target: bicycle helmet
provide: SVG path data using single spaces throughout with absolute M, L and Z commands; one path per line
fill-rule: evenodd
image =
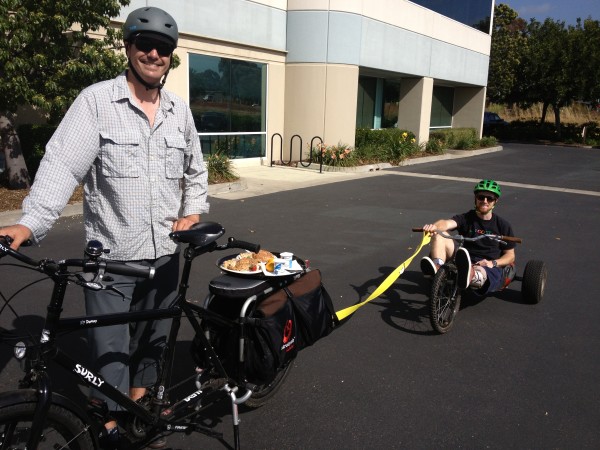
M 153 34 L 162 40 L 165 39 L 173 44 L 173 49 L 177 48 L 178 40 L 178 28 L 174 18 L 162 9 L 154 7 L 142 7 L 131 12 L 128 16 L 123 27 L 123 36 L 125 42 L 133 43 L 136 37 L 143 33 Z M 128 62 L 128 66 L 135 78 L 148 90 L 155 89 L 159 90 L 163 88 L 172 64 L 173 59 L 171 53 L 171 63 L 161 82 L 157 84 L 150 84 L 141 77 L 135 69 L 130 60 Z
M 487 180 L 482 180 L 477 183 L 474 188 L 474 193 L 482 191 L 486 191 L 494 193 L 499 199 L 501 195 L 501 189 L 499 184 L 493 180 L 485 179 Z
M 178 27 L 173 17 L 162 9 L 154 7 L 142 7 L 131 12 L 128 16 L 123 27 L 123 33 L 124 41 L 129 42 L 134 37 L 140 33 L 148 32 L 158 34 L 167 37 L 173 44 L 177 48 L 178 38 Z

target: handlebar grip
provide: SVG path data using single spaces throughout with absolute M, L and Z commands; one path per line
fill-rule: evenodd
M 422 227 L 413 227 L 412 230 L 414 232 L 422 232 L 424 231 Z
M 105 261 L 106 272 L 110 273 L 128 276 L 143 277 L 141 278 L 153 279 L 155 272 L 155 267 L 151 266 L 150 267 L 128 262 L 121 262 Z
M 500 236 L 500 239 L 504 241 L 519 243 L 522 243 L 522 239 L 517 237 L 507 236 Z
M 230 238 L 227 247 L 230 248 L 238 248 L 247 250 L 252 252 L 257 253 L 260 251 L 260 244 L 256 244 L 245 241 L 237 240 L 234 238 Z

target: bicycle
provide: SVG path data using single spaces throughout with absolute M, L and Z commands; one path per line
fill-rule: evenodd
M 260 246 L 231 238 L 225 244 L 217 244 L 218 240 L 226 231 L 219 223 L 203 222 L 188 230 L 171 233 L 171 238 L 186 246 L 183 252 L 184 263 L 176 296 L 167 308 L 107 315 L 61 318 L 67 284 L 72 284 L 97 290 L 105 288 L 102 279 L 112 273 L 152 278 L 154 269 L 100 258 L 107 252 L 98 241 L 92 241 L 86 246 L 84 259 L 69 259 L 56 262 L 50 259 L 34 260 L 21 252 L 10 249 L 8 240 L 0 238 L 0 257 L 7 255 L 19 261 L 11 266 L 29 268 L 51 277 L 54 287 L 48 305 L 43 329 L 35 341 L 25 342 L 16 336 L 3 332 L 3 342 L 14 342 L 14 354 L 21 362 L 25 375 L 19 383 L 19 389 L 0 394 L 0 449 L 67 449 L 89 450 L 99 448 L 108 416 L 106 404 L 82 406 L 76 404 L 61 393 L 53 392 L 48 363 L 53 360 L 63 369 L 77 375 L 77 384 L 95 388 L 122 407 L 128 417 L 125 425 L 132 449 L 143 447 L 161 434 L 198 432 L 221 439 L 223 435 L 202 424 L 200 413 L 210 406 L 225 399 L 231 402 L 234 443 L 236 450 L 240 445 L 238 405 L 244 404 L 251 408 L 260 407 L 275 395 L 289 373 L 296 353 L 290 352 L 285 361 L 277 363 L 268 379 L 253 376 L 247 361 L 254 328 L 264 315 L 260 309 L 262 301 L 292 284 L 312 271 L 301 260 L 294 256 L 302 270 L 282 277 L 242 277 L 227 273 L 210 280 L 208 293 L 202 306 L 186 301 L 186 295 L 193 259 L 202 254 L 236 248 L 258 253 Z M 57 338 L 63 333 L 95 327 L 158 319 L 172 319 L 171 329 L 160 361 L 158 381 L 141 400 L 134 401 L 111 386 L 79 360 L 61 349 Z M 185 315 L 195 333 L 192 349 L 196 365 L 191 375 L 175 385 L 171 384 L 175 346 L 182 319 Z M 170 399 L 174 389 L 187 388 L 179 399 Z M 222 307 L 229 303 L 237 304 L 238 310 Z M 6 299 L 0 294 L 7 304 L 12 298 Z
M 429 319 L 434 330 L 441 335 L 447 332 L 452 328 L 457 314 L 460 308 L 462 292 L 466 289 L 460 287 L 456 280 L 458 276 L 456 264 L 453 257 L 439 268 L 433 278 L 429 298 Z M 504 270 L 504 281 L 503 290 L 514 280 L 522 282 L 521 289 L 522 297 L 528 302 L 534 304 L 539 303 L 543 298 L 547 276 L 547 268 L 544 262 L 539 260 L 531 260 L 527 262 L 522 276 L 517 275 L 514 265 L 506 266 Z M 447 239 L 451 239 L 457 242 L 458 248 L 463 246 L 465 242 L 473 242 L 483 239 L 490 239 L 505 245 L 509 242 L 522 243 L 522 238 L 491 234 L 479 235 L 471 238 L 460 235 L 453 235 L 437 230 L 437 234 Z M 423 232 L 423 228 L 412 228 L 413 232 Z

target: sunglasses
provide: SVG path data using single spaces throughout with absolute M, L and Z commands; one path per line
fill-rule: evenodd
M 496 197 L 492 196 L 484 195 L 480 194 L 476 196 L 477 200 L 482 201 L 487 200 L 488 202 L 489 203 L 494 202 L 498 199 Z
M 140 36 L 135 39 L 134 43 L 137 48 L 144 53 L 149 53 L 155 48 L 159 56 L 164 57 L 168 56 L 172 54 L 174 50 L 174 46 L 165 42 L 160 41 L 149 37 Z

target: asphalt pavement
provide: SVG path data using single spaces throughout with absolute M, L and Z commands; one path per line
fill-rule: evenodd
M 211 193 L 211 212 L 203 219 L 223 223 L 229 236 L 259 243 L 269 251 L 292 251 L 320 269 L 337 311 L 365 299 L 417 246 L 421 237 L 410 228 L 472 208 L 472 186 L 481 178 L 495 178 L 504 188 L 496 212 L 510 220 L 523 243 L 516 248 L 518 271 L 532 258 L 546 262 L 549 271 L 544 300 L 535 306 L 522 300 L 518 281 L 503 292 L 480 301 L 465 299 L 453 329 L 445 335 L 436 335 L 429 324 L 427 303 L 428 283 L 414 262 L 386 292 L 356 312 L 350 320 L 323 340 L 300 353 L 282 390 L 265 407 L 252 411 L 241 408 L 241 444 L 248 449 L 371 449 L 394 448 L 425 449 L 487 448 L 492 449 L 595 449 L 600 447 L 600 357 L 599 305 L 595 291 L 595 260 L 600 248 L 594 232 L 600 211 L 600 150 L 506 143 L 501 150 L 468 157 L 453 157 L 394 168 L 380 168 L 358 173 L 328 173 L 280 167 L 240 168 L 242 186 Z M 25 250 L 33 257 L 76 258 L 83 250 L 82 216 L 75 214 L 61 218 L 40 247 Z M 0 326 L 30 330 L 40 325 L 49 284 L 37 284 L 9 301 L 18 317 L 6 306 L 0 316 Z M 228 449 L 233 443 L 229 408 L 212 409 L 206 423 L 225 434 L 222 441 L 200 435 L 170 437 L 172 449 Z M 190 288 L 190 301 L 199 301 L 205 296 L 207 282 L 219 273 L 214 254 L 198 258 Z M 29 273 L 2 265 L 0 291 L 6 298 L 23 286 Z M 19 374 L 7 348 L 0 348 L 0 384 L 3 390 L 14 387 Z M 188 349 L 193 333 L 184 326 L 177 358 L 179 371 L 192 364 Z M 73 354 L 86 356 L 85 338 L 76 334 L 66 342 Z M 65 313 L 82 314 L 83 306 L 74 289 Z

